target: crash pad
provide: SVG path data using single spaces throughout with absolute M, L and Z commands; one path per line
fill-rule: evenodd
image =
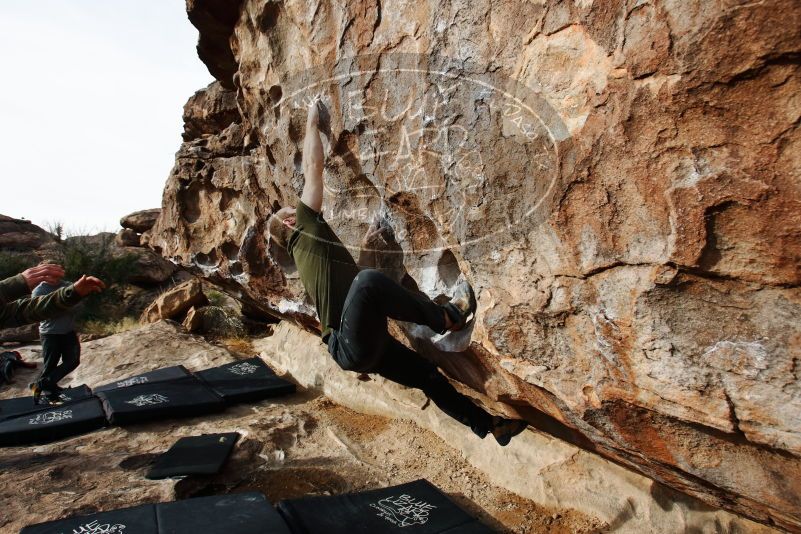
M 189 376 L 192 374 L 182 365 L 162 368 L 132 376 L 99 386 L 94 388 L 95 392 L 105 391 L 113 389 L 123 388 L 143 384 L 174 380 Z
M 93 397 L 86 399 L 17 416 L 0 422 L 0 445 L 9 446 L 51 442 L 101 428 L 106 424 L 105 415 L 98 399 Z
M 243 493 L 228 495 L 196 498 L 157 505 L 157 518 L 160 534 L 291 534 L 282 518 L 261 493 Z
M 160 479 L 169 477 L 191 475 L 210 475 L 219 472 L 226 461 L 240 435 L 236 431 L 231 433 L 207 434 L 180 438 L 169 450 L 159 456 L 147 475 L 147 479 Z
M 296 388 L 295 384 L 279 377 L 258 357 L 234 362 L 197 372 L 196 375 L 229 403 L 246 402 L 252 402 L 271 397 L 286 395 L 294 392 Z
M 110 423 L 118 425 L 123 425 L 176 417 L 197 416 L 222 410 L 225 406 L 222 398 L 192 375 L 175 380 L 137 385 L 98 392 L 98 396 L 102 402 L 103 408 Z
M 2 400 L 0 400 L 0 420 L 2 420 L 50 408 L 49 405 L 35 404 L 32 396 L 28 396 Z M 92 396 L 92 391 L 87 385 L 81 385 L 71 388 L 65 389 L 61 392 L 67 402 L 71 402 L 85 399 Z
M 460 533 L 457 527 L 472 528 L 476 526 L 477 521 L 428 481 L 423 479 L 393 487 L 335 496 L 316 496 L 282 501 L 276 506 L 294 533 L 358 534 L 387 533 L 426 534 Z M 463 529 L 464 534 L 472 531 Z M 488 529 L 482 532 L 493 532 Z

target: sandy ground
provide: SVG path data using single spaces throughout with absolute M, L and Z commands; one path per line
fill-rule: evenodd
M 0 449 L 0 533 L 18 532 L 25 525 L 74 515 L 140 504 L 215 494 L 258 490 L 272 502 L 305 495 L 329 495 L 395 485 L 424 477 L 469 511 L 500 532 L 531 533 L 585 533 L 605 531 L 602 521 L 567 509 L 547 509 L 489 483 L 483 474 L 468 464 L 458 452 L 432 433 L 408 421 L 387 419 L 355 413 L 309 391 L 300 391 L 293 396 L 234 407 L 222 413 L 200 418 L 156 422 L 121 429 L 113 427 L 49 445 Z M 189 477 L 179 480 L 151 481 L 143 477 L 156 456 L 180 437 L 204 433 L 237 431 L 243 434 L 232 456 L 221 473 L 210 477 Z M 26 385 L 35 375 L 36 371 L 21 371 L 12 385 L 0 390 L 0 399 L 26 395 Z M 36 352 L 24 351 L 27 355 L 37 357 Z

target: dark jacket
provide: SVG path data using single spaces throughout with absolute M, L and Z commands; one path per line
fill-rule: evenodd
M 74 289 L 74 284 L 69 285 L 43 297 L 29 297 L 30 293 L 22 274 L 0 281 L 0 327 L 12 327 L 57 317 L 73 306 L 80 302 L 81 298 Z

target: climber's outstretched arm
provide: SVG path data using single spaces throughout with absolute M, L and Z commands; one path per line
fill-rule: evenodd
M 303 150 L 302 166 L 304 174 L 304 186 L 301 197 L 301 201 L 310 208 L 319 213 L 322 209 L 323 193 L 323 151 L 318 124 L 319 124 L 319 101 L 315 100 L 309 107 L 308 111 L 306 129 Z

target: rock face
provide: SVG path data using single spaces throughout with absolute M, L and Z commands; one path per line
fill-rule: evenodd
M 201 30 L 199 53 L 219 82 L 195 94 L 185 106 L 185 135 L 148 245 L 218 284 L 248 304 L 314 329 L 317 320 L 289 260 L 266 236 L 268 216 L 280 207 L 297 202 L 303 182 L 300 166 L 306 102 L 321 94 L 325 105 L 326 218 L 362 265 L 379 267 L 432 296 L 447 295 L 461 276 L 472 282 L 480 301 L 470 338 L 437 340 L 421 327 L 401 325 L 406 339 L 497 411 L 526 418 L 534 427 L 610 459 L 711 504 L 791 530 L 801 531 L 801 219 L 801 35 L 801 4 L 793 0 L 757 3 L 692 0 L 688 2 L 377 2 L 340 3 L 251 0 L 224 2 L 188 1 L 189 19 Z M 365 242 L 361 237 L 373 222 L 382 230 Z

